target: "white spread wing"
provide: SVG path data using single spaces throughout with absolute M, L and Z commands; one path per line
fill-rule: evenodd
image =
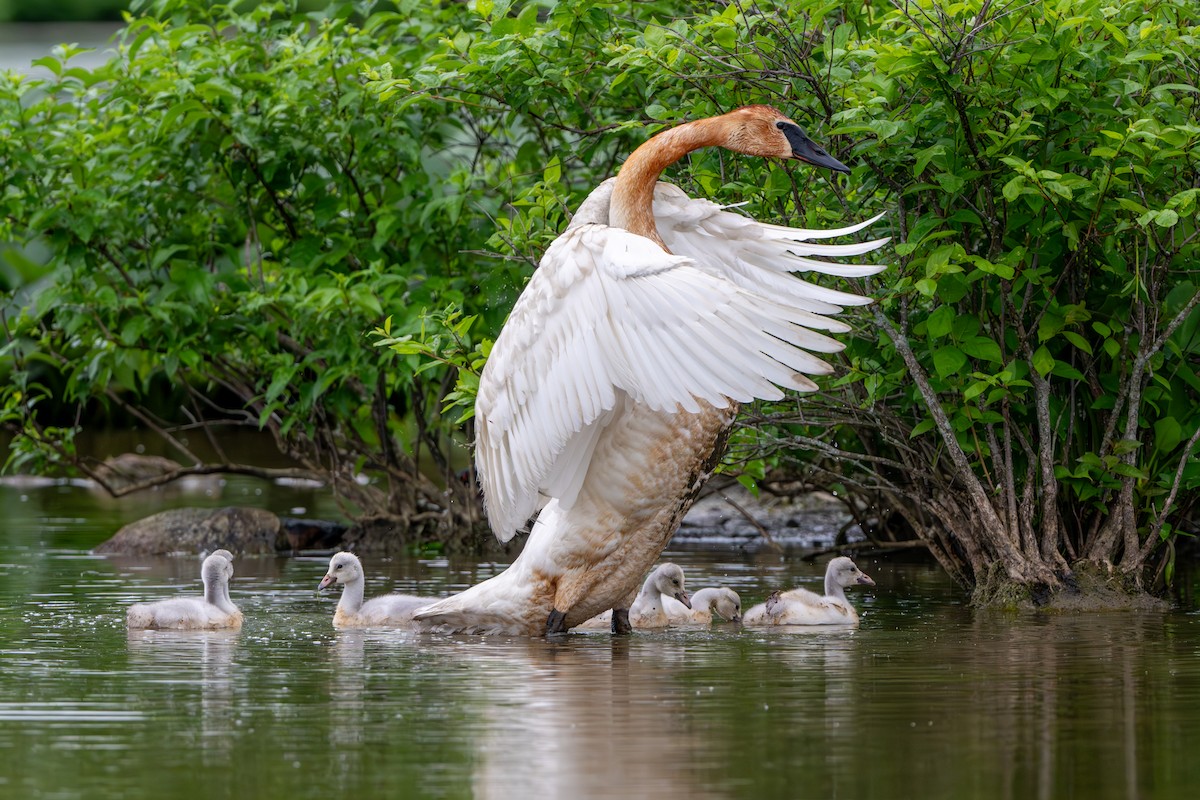
M 544 497 L 555 496 L 568 508 L 577 495 L 598 436 L 622 393 L 657 411 L 698 410 L 697 399 L 725 408 L 729 401 L 782 398 L 781 387 L 804 391 L 816 388 L 803 374 L 825 374 L 830 367 L 809 352 L 836 353 L 843 345 L 815 331 L 845 332 L 849 327 L 825 316 L 867 299 L 805 283 L 788 273 L 832 267 L 840 274 L 869 275 L 883 268 L 828 265 L 806 256 L 856 254 L 880 246 L 885 240 L 859 245 L 796 244 L 795 235 L 830 235 L 763 225 L 668 187 L 680 197 L 656 198 L 655 211 L 661 234 L 675 254 L 665 253 L 654 241 L 599 223 L 607 218 L 606 183 L 585 202 L 587 212 L 550 246 L 493 347 L 481 379 L 476 406 L 476 461 L 492 529 L 505 541 L 535 512 Z
M 796 278 L 791 273 L 814 272 L 843 277 L 865 277 L 882 271 L 886 265 L 845 264 L 818 260 L 810 256 L 850 257 L 873 251 L 887 242 L 888 238 L 845 245 L 828 244 L 820 241 L 854 233 L 878 221 L 882 214 L 852 226 L 826 230 L 799 229 L 761 223 L 706 200 L 691 198 L 677 187 L 661 182 L 656 185 L 654 211 L 658 230 L 669 250 L 678 255 L 688 255 L 747 290 L 776 298 L 819 314 L 837 314 L 845 307 L 871 303 L 870 298 L 822 287 Z

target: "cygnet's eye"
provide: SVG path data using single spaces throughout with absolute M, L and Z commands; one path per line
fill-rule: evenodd
M 342 569 L 343 565 L 339 564 L 335 567 L 335 571 L 340 570 Z
M 781 121 L 777 121 L 775 124 L 778 129 L 783 130 L 786 124 L 785 122 Z

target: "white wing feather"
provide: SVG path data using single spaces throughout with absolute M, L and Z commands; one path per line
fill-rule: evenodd
M 854 232 L 879 218 L 836 231 L 809 231 L 761 224 L 660 182 L 655 195 L 656 224 L 671 254 L 650 240 L 606 225 L 611 181 L 606 181 L 586 200 L 569 229 L 550 246 L 495 343 L 482 376 L 476 405 L 477 465 L 492 528 L 503 541 L 512 537 L 548 496 L 569 508 L 582 485 L 593 449 L 620 394 L 662 412 L 698 411 L 698 399 L 723 408 L 731 401 L 782 398 L 780 387 L 806 391 L 816 388 L 803 374 L 828 374 L 830 366 L 807 351 L 835 353 L 844 346 L 815 330 L 845 332 L 849 326 L 825 316 L 870 299 L 806 283 L 789 273 L 810 270 L 845 276 L 873 275 L 884 267 L 831 264 L 807 258 L 812 255 L 854 256 L 881 246 L 887 239 L 852 245 L 816 244 L 806 241 Z

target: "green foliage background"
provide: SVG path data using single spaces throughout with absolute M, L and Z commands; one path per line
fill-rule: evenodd
M 361 510 L 402 514 L 446 504 L 439 494 L 465 459 L 459 410 L 440 416 L 445 397 L 469 407 L 473 374 L 518 291 L 573 206 L 637 144 L 661 127 L 758 101 L 780 106 L 854 170 L 840 185 L 810 170 L 698 152 L 667 176 L 690 192 L 726 202 L 746 200 L 756 218 L 822 228 L 889 211 L 874 233 L 895 235 L 894 268 L 860 289 L 876 296 L 825 395 L 757 411 L 758 425 L 740 434 L 735 456 L 758 476 L 777 466 L 856 500 L 855 509 L 881 525 L 892 509 L 927 536 L 964 583 L 974 580 L 969 529 L 997 523 L 1019 557 L 1133 562 L 1189 524 L 1200 468 L 1193 457 L 1199 425 L 1197 361 L 1197 18 L 1190 2 L 835 3 L 505 3 L 346 3 L 308 14 L 280 1 L 242 12 L 190 0 L 137 3 L 120 58 L 95 73 L 71 68 L 68 51 L 46 61 L 52 79 L 0 79 L 0 164 L 10 179 L 0 201 L 0 237 L 49 248 L 49 280 L 14 279 L 6 307 L 4 420 L 18 435 L 10 465 L 43 470 L 56 460 L 79 464 L 70 436 L 103 405 L 141 416 L 164 430 L 186 418 L 267 427 L 285 453 L 314 471 L 378 470 L 390 476 L 387 491 L 353 496 Z M 422 486 L 422 453 L 433 455 L 442 477 Z M 976 493 L 972 512 L 944 501 L 952 493 Z M 1006 545 L 979 557 L 1016 565 Z
M 47 21 L 74 21 L 119 20 L 122 11 L 128 8 L 130 0 L 0 0 L 0 21 L 42 22 Z

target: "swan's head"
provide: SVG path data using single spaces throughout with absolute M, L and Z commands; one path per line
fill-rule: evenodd
M 867 574 L 863 573 L 849 557 L 837 557 L 830 561 L 827 570 L 827 576 L 833 576 L 836 583 L 843 588 L 855 585 L 875 585 L 874 581 Z
M 727 139 L 725 146 L 729 149 L 750 155 L 788 160 L 795 160 L 841 173 L 849 173 L 850 169 L 810 139 L 801 127 L 771 106 L 755 105 L 740 108 L 724 116 Z
M 201 576 L 203 582 L 206 586 L 223 583 L 228 584 L 233 575 L 232 556 L 226 557 L 229 551 L 217 551 L 207 557 L 202 564 Z
M 672 597 L 682 603 L 688 608 L 692 608 L 690 599 L 684 588 L 684 576 L 683 571 L 678 565 L 671 563 L 664 563 L 655 570 L 653 577 L 653 586 L 661 594 Z
M 336 553 L 331 559 L 327 574 L 321 579 L 318 590 L 323 590 L 335 583 L 345 584 L 364 578 L 361 563 L 354 554 L 346 552 Z
M 716 596 L 711 603 L 711 610 L 727 621 L 737 623 L 742 621 L 742 611 L 740 597 L 734 590 L 722 586 L 718 591 Z

